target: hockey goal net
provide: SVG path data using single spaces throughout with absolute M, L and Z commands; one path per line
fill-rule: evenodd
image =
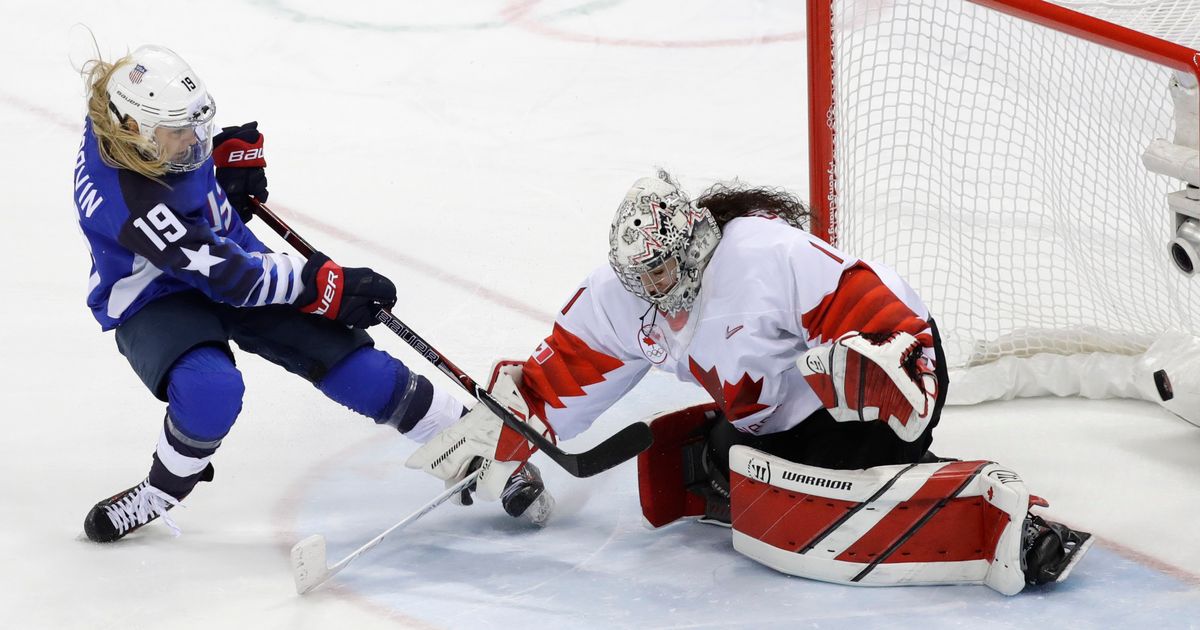
M 1130 355 L 1142 352 L 1165 330 L 1200 333 L 1200 277 L 1188 277 L 1174 268 L 1167 246 L 1176 229 L 1166 196 L 1185 187 L 1181 180 L 1147 171 L 1141 156 L 1154 139 L 1173 139 L 1178 111 L 1169 88 L 1171 81 L 1200 75 L 1200 0 L 1116 0 L 1050 3 L 1037 0 L 809 0 L 810 119 L 813 231 L 858 256 L 892 265 L 918 289 L 939 322 L 951 367 L 962 368 L 996 361 L 1001 357 L 1102 352 Z

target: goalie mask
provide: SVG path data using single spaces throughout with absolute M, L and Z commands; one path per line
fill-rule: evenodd
M 622 202 L 611 225 L 609 262 L 626 289 L 670 315 L 691 309 L 699 293 L 701 276 L 720 239 L 720 232 L 708 209 L 694 207 L 683 192 L 661 172 L 658 178 L 643 178 L 634 183 Z
M 110 113 L 117 124 L 126 125 L 129 120 L 136 122 L 139 133 L 154 151 L 147 157 L 164 160 L 167 172 L 178 173 L 196 170 L 206 162 L 212 151 L 213 119 L 215 115 L 215 104 L 202 81 L 184 60 L 171 50 L 161 46 L 143 45 L 133 52 L 128 63 L 114 72 L 107 85 Z

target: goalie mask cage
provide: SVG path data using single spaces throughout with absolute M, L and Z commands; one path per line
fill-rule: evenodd
M 1189 278 L 1175 269 L 1166 248 L 1175 228 L 1166 195 L 1185 187 L 1180 180 L 1148 172 L 1141 162 L 1142 151 L 1156 138 L 1171 138 L 1176 114 L 1168 86 L 1175 71 L 1200 76 L 1200 0 L 1116 0 L 1050 3 L 1037 0 L 810 0 L 808 12 L 811 182 L 814 232 L 859 257 L 892 265 L 920 292 L 939 323 L 952 369 L 981 364 L 1006 356 L 1100 352 L 1136 355 L 1167 329 L 1200 334 L 1200 277 Z

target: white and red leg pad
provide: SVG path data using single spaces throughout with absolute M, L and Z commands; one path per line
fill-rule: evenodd
M 715 403 L 708 403 L 658 415 L 648 420 L 653 436 L 653 443 L 648 449 L 639 454 L 637 462 L 640 499 L 643 513 L 647 522 L 653 527 L 660 527 L 683 517 L 704 515 L 705 510 L 705 499 L 685 489 L 685 476 L 684 447 L 691 443 L 704 441 L 707 437 L 702 429 L 708 420 L 705 414 L 715 413 L 718 407 Z
M 1008 596 L 1020 592 L 1025 582 L 1020 560 L 1020 543 L 1030 495 L 1018 475 L 987 460 L 884 466 L 861 470 L 833 470 L 801 465 L 743 446 L 733 446 L 730 455 L 731 510 L 734 548 L 740 553 L 784 573 L 841 584 L 870 586 L 956 584 L 985 584 Z

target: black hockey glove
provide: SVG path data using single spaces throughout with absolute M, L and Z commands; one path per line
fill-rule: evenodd
M 366 328 L 379 322 L 374 315 L 382 308 L 390 309 L 395 305 L 397 298 L 396 286 L 387 278 L 368 268 L 343 268 L 318 251 L 308 258 L 301 273 L 304 287 L 294 304 L 303 312 L 319 315 L 354 328 Z
M 225 127 L 213 139 L 213 152 L 217 181 L 225 192 L 229 201 L 245 223 L 253 217 L 249 196 L 252 195 L 260 201 L 266 201 L 268 196 L 265 168 L 266 164 L 263 149 L 263 135 L 257 131 L 257 121 L 238 126 Z

